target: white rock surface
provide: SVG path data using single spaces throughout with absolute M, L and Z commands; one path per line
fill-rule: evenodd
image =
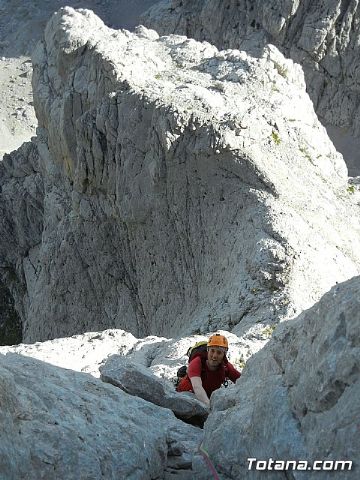
M 4 154 L 16 149 L 24 142 L 30 140 L 31 136 L 35 134 L 35 130 L 37 123 L 33 107 L 31 87 L 30 89 L 32 73 L 31 62 L 29 58 L 22 56 L 18 58 L 3 57 L 0 61 L 0 91 L 2 95 L 2 99 L 0 109 L 0 161 Z
M 358 48 L 360 9 L 357 1 L 332 0 L 327 2 L 322 0 L 306 1 L 293 0 L 275 1 L 254 0 L 250 1 L 214 0 L 164 0 L 154 5 L 141 19 L 145 25 L 156 30 L 160 35 L 179 34 L 203 41 L 208 41 L 221 49 L 237 48 L 261 55 L 262 50 L 266 44 L 274 44 L 288 57 L 301 64 L 304 69 L 308 92 L 313 101 L 317 113 L 324 123 L 338 128 L 331 136 L 337 146 L 344 155 L 352 176 L 360 174 L 360 163 L 358 155 L 353 153 L 360 138 L 360 117 L 359 102 L 360 88 Z M 350 151 L 347 144 L 344 149 L 339 137 L 339 128 L 345 130 L 351 146 Z
M 33 359 L 14 354 L 0 355 L 0 418 L 2 427 L 0 431 L 0 464 L 1 478 L 8 480 L 17 480 L 24 478 L 31 480 L 42 478 L 49 480 L 77 480 L 83 478 L 91 480 L 123 478 L 137 480 L 155 478 L 174 478 L 174 472 L 179 472 L 185 478 L 191 479 L 191 460 L 202 438 L 201 430 L 177 420 L 170 410 L 158 407 L 142 400 L 126 394 L 119 389 L 95 379 L 89 375 L 61 369 Z
M 305 90 L 301 69 L 270 45 L 259 59 L 235 50 L 219 52 L 214 46 L 177 36 L 158 38 L 156 33 L 141 27 L 134 33 L 109 29 L 91 12 L 65 9 L 54 16 L 46 29 L 44 42 L 34 54 L 34 95 L 39 127 L 35 143 L 40 155 L 36 167 L 23 173 L 15 188 L 29 188 L 39 171 L 46 192 L 33 188 L 32 200 L 40 207 L 36 221 L 27 214 L 19 219 L 17 204 L 12 201 L 15 175 L 19 165 L 26 164 L 26 152 L 6 157 L 0 168 L 2 223 L 2 271 L 13 272 L 12 285 L 24 327 L 24 340 L 28 342 L 112 327 L 121 327 L 137 336 L 192 334 L 223 328 L 242 336 L 251 334 L 256 322 L 257 333 L 267 325 L 293 316 L 314 303 L 331 286 L 360 272 L 359 208 L 347 188 L 347 169 L 318 121 Z M 35 233 L 24 236 L 24 224 Z M 5 232 L 15 232 L 10 243 Z

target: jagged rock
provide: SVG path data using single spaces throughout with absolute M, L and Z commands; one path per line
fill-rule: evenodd
M 97 480 L 102 477 L 108 479 L 127 479 L 174 478 L 174 471 L 182 473 L 185 478 L 191 478 L 192 457 L 202 439 L 202 431 L 176 419 L 171 412 L 129 395 L 88 375 L 58 368 L 33 359 L 14 354 L 0 355 L 0 418 L 2 427 L 0 433 L 0 462 L 1 478 L 9 480 L 45 478 L 49 480 L 86 478 L 90 480 Z
M 152 7 L 142 18 L 144 25 L 154 29 L 161 35 L 177 34 L 184 35 L 201 41 L 206 40 L 220 48 L 237 48 L 259 54 L 267 43 L 275 44 L 288 57 L 301 64 L 304 69 L 308 91 L 314 103 L 317 112 L 324 122 L 339 127 L 350 127 L 354 136 L 360 138 L 360 112 L 359 107 L 360 81 L 358 70 L 357 46 L 359 34 L 360 13 L 358 2 L 335 0 L 325 3 L 321 0 L 309 1 L 287 0 L 282 2 L 257 0 L 234 2 L 230 0 L 163 0 Z M 358 174 L 360 166 L 356 161 Z M 336 132 L 331 136 L 338 137 Z
M 16 236 L 11 245 L 0 239 L 6 250 L 0 264 L 15 270 L 20 282 L 25 277 L 26 294 L 16 300 L 16 308 L 21 314 L 26 342 L 115 327 L 120 327 L 136 335 L 185 335 L 223 329 L 247 336 L 252 328 L 292 317 L 312 304 L 333 285 L 360 272 L 359 210 L 348 191 L 346 167 L 317 119 L 305 90 L 301 69 L 282 56 L 274 47 L 267 47 L 260 59 L 235 50 L 219 52 L 214 46 L 177 36 L 159 38 L 155 32 L 141 27 L 134 34 L 108 29 L 92 12 L 65 9 L 54 15 L 34 56 L 34 100 L 39 126 L 36 143 L 45 191 L 40 244 L 27 253 L 19 250 Z M 17 217 L 17 211 L 6 204 L 6 217 Z M 0 183 L 6 187 L 8 179 L 0 178 Z
M 216 391 L 212 397 L 211 413 L 205 425 L 204 445 L 215 464 L 220 466 L 225 478 L 232 479 L 245 478 L 258 479 L 263 478 L 264 472 L 249 471 L 247 458 L 286 460 L 295 459 L 311 462 L 315 460 L 348 460 L 353 462 L 352 471 L 341 471 L 333 475 L 346 479 L 354 479 L 359 477 L 359 465 L 360 439 L 359 435 L 360 397 L 360 276 L 332 288 L 319 302 L 296 319 L 278 326 L 271 341 L 258 353 L 250 359 L 239 381 L 228 392 Z M 306 472 L 306 479 L 329 479 L 329 472 Z M 266 478 L 279 478 L 277 472 L 267 472 Z
M 208 414 L 207 408 L 192 395 L 184 393 L 177 393 L 172 385 L 165 380 L 157 377 L 146 367 L 131 362 L 118 355 L 112 355 L 100 369 L 101 374 L 100 378 L 104 381 L 116 386 L 128 393 L 137 396 L 157 405 L 172 410 L 178 418 L 186 420 L 194 420 L 199 421 L 203 424 Z

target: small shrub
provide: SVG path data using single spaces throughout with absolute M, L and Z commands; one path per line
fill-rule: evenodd
M 276 145 L 279 145 L 281 142 L 281 140 L 278 133 L 276 131 L 272 131 L 271 138 L 272 136 L 272 139 Z
M 312 160 L 311 156 L 306 147 L 303 146 L 299 148 L 300 151 L 309 162 L 313 163 Z
M 274 63 L 274 65 L 279 74 L 280 75 L 284 78 L 287 78 L 288 74 L 288 70 L 286 66 L 278 63 Z
M 266 327 L 261 331 L 261 335 L 266 338 L 271 338 L 272 335 L 276 327 L 276 325 L 270 325 Z
M 354 194 L 355 192 L 355 187 L 354 185 L 350 185 L 347 189 L 347 192 L 351 194 Z

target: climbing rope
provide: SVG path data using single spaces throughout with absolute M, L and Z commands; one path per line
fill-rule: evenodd
M 210 458 L 208 453 L 203 447 L 202 441 L 199 446 L 199 452 L 202 456 L 204 459 L 204 460 L 212 474 L 214 479 L 216 480 L 220 480 L 215 468 Z

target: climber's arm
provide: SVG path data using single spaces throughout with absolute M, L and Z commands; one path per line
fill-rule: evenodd
M 210 401 L 202 385 L 202 381 L 200 376 L 195 376 L 190 378 L 194 393 L 196 398 L 207 406 L 209 407 L 210 405 Z

